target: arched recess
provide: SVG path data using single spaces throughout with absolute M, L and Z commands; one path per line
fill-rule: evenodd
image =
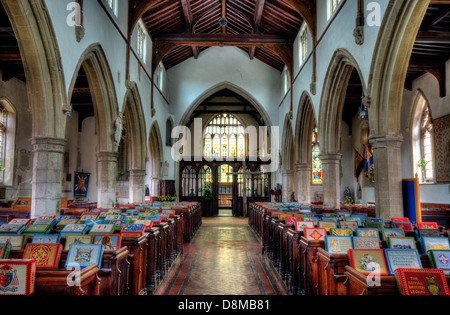
M 296 167 L 297 183 L 297 197 L 299 202 L 311 203 L 311 182 L 312 160 L 312 142 L 311 137 L 313 129 L 317 124 L 315 116 L 314 107 L 309 93 L 305 91 L 300 98 L 300 103 L 297 115 L 296 123 L 295 136 L 296 157 L 297 161 Z
M 116 152 L 118 147 L 118 135 L 120 135 L 121 127 L 118 121 L 119 113 L 117 100 L 114 83 L 108 61 L 100 44 L 94 43 L 88 47 L 81 55 L 78 63 L 75 69 L 69 89 L 69 99 L 71 98 L 73 90 L 79 71 L 82 65 L 85 70 L 94 108 L 96 124 L 96 129 L 99 136 L 98 147 L 98 152 Z
M 283 129 L 281 155 L 282 153 L 282 198 L 283 202 L 291 202 L 292 195 L 295 191 L 294 185 L 295 170 L 294 172 L 295 164 L 295 149 L 294 144 L 293 131 L 290 117 L 287 114 L 285 121 Z
M 163 148 L 161 134 L 159 126 L 156 120 L 152 125 L 150 131 L 148 143 L 149 153 L 149 162 L 147 165 L 147 174 L 150 175 L 151 184 L 150 190 L 151 196 L 155 197 L 159 195 L 159 181 L 161 178 L 161 164 L 164 160 L 163 159 Z
M 146 138 L 146 127 L 142 105 L 140 95 L 135 82 L 127 81 L 127 91 L 125 95 L 124 108 L 122 120 L 122 133 L 126 135 L 125 140 L 122 141 L 127 141 L 129 158 L 128 159 L 129 163 L 128 167 L 129 175 L 129 202 L 134 203 L 145 202 L 145 174 L 147 151 Z
M 88 47 L 81 55 L 76 67 L 69 89 L 69 96 L 71 100 L 75 85 L 82 66 L 83 67 L 91 97 L 95 122 L 95 133 L 97 137 L 96 153 L 97 163 L 96 173 L 97 177 L 97 201 L 99 207 L 108 208 L 113 207 L 116 202 L 116 188 L 118 165 L 118 149 L 121 133 L 121 123 L 118 112 L 118 105 L 115 88 L 108 61 L 101 46 L 97 42 Z
M 375 196 L 377 215 L 388 218 L 404 215 L 403 206 L 402 187 L 401 147 L 403 140 L 400 131 L 400 119 L 403 94 L 408 67 L 416 38 L 424 17 L 431 1 L 427 0 L 396 0 L 388 3 L 375 47 L 371 66 L 370 79 L 368 83 L 370 140 L 374 150 L 375 174 Z
M 358 73 L 364 95 L 368 95 L 365 83 L 358 64 L 353 56 L 346 49 L 337 49 L 331 60 L 325 79 L 319 112 L 319 117 L 318 132 L 321 143 L 320 149 L 321 151 L 320 158 L 322 162 L 323 172 L 323 183 L 324 207 L 340 208 L 340 165 L 342 157 L 341 150 L 341 139 L 342 117 L 347 93 L 347 89 L 352 73 L 356 70 Z
M 28 100 L 32 115 L 32 129 L 33 163 L 31 219 L 41 215 L 59 215 L 61 206 L 61 193 L 63 154 L 65 125 L 68 106 L 64 77 L 59 49 L 51 20 L 44 0 L 29 1 L 25 0 L 12 1 L 8 0 L 0 0 L 10 20 L 13 31 L 18 43 L 27 82 Z

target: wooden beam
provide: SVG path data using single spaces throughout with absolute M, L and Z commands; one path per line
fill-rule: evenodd
M 190 0 L 181 0 L 181 3 L 186 23 L 186 33 L 191 34 L 193 33 L 193 27 L 194 23 L 191 9 L 190 4 Z M 196 46 L 192 46 L 192 52 L 194 56 L 195 59 L 198 59 L 199 53 L 199 48 Z
M 254 30 L 254 34 L 260 34 L 260 26 L 264 9 L 265 4 L 265 0 L 257 0 L 256 5 L 255 11 Z M 253 60 L 255 55 L 256 49 L 255 45 L 249 48 L 249 55 L 251 60 Z
M 179 46 L 205 46 L 209 47 L 214 46 L 233 46 L 246 47 L 259 46 L 282 45 L 293 45 L 293 39 L 284 36 L 274 35 L 266 35 L 258 34 L 260 35 L 238 34 L 199 34 L 174 34 L 162 35 L 154 38 L 154 43 L 165 44 L 175 44 Z

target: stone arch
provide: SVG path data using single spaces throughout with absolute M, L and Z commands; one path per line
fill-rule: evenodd
M 7 14 L 16 37 L 21 55 L 27 83 L 28 100 L 32 115 L 32 139 L 34 167 L 33 166 L 31 219 L 41 215 L 59 215 L 61 206 L 61 193 L 63 154 L 63 148 L 66 142 L 64 138 L 66 118 L 69 106 L 65 89 L 65 83 L 59 48 L 53 26 L 44 0 L 29 1 L 25 0 L 10 1 L 6 0 L 0 0 Z
M 367 90 L 362 73 L 355 58 L 345 49 L 337 49 L 332 58 L 326 75 L 320 104 L 318 129 L 321 142 L 321 150 L 323 154 L 338 154 L 340 151 L 340 142 L 342 114 L 344 106 L 347 88 L 352 72 L 356 69 L 358 73 L 363 89 L 365 95 L 367 95 Z
M 60 54 L 56 37 L 44 0 L 31 1 L 21 0 L 14 1 L 2 0 L 2 3 L 9 18 L 18 42 L 27 81 L 28 97 L 33 119 L 33 137 L 49 137 L 63 139 L 65 130 L 65 112 L 68 103 L 65 90 L 65 83 Z
M 272 122 L 269 116 L 263 107 L 251 94 L 244 90 L 240 87 L 230 82 L 225 81 L 212 87 L 207 90 L 194 101 L 188 108 L 180 120 L 180 125 L 187 125 L 189 118 L 198 106 L 202 103 L 209 97 L 214 94 L 224 89 L 228 89 L 240 95 L 245 98 L 256 108 L 263 118 L 263 119 L 267 127 L 273 126 Z
M 69 100 L 71 97 L 73 90 L 79 71 L 82 65 L 85 70 L 91 93 L 94 108 L 97 132 L 99 136 L 98 149 L 99 152 L 116 152 L 119 144 L 118 137 L 120 137 L 121 131 L 118 106 L 114 83 L 106 56 L 100 44 L 94 43 L 89 46 L 81 55 L 73 75 L 69 89 Z
M 152 196 L 157 196 L 159 189 L 159 181 L 161 178 L 161 165 L 164 161 L 163 148 L 161 134 L 158 122 L 156 120 L 150 128 L 150 132 L 148 140 L 149 160 L 150 165 L 147 165 L 151 168 L 147 171 L 150 176 L 151 182 L 151 192 Z
M 146 124 L 140 95 L 136 83 L 129 81 L 127 84 L 127 91 L 125 95 L 123 117 L 123 119 L 128 129 L 128 135 L 130 136 L 131 152 L 131 170 L 145 170 L 145 163 L 147 155 L 146 148 L 147 147 L 146 142 L 147 139 L 146 134 Z
M 387 219 L 404 215 L 402 192 L 402 174 L 401 147 L 403 138 L 400 132 L 401 124 L 401 109 L 405 82 L 410 59 L 416 38 L 424 17 L 431 1 L 427 0 L 400 0 L 389 2 L 387 6 L 374 50 L 368 85 L 369 116 L 370 134 L 369 138 L 374 150 L 375 180 L 375 198 L 377 215 Z
M 293 130 L 291 120 L 289 115 L 286 115 L 285 121 L 283 129 L 281 154 L 282 158 L 282 197 L 283 202 L 291 202 L 291 195 L 295 190 L 293 186 L 294 180 L 295 155 L 294 140 Z
M 319 112 L 319 117 L 318 132 L 321 144 L 320 147 L 321 152 L 320 157 L 322 163 L 323 173 L 323 184 L 324 206 L 337 209 L 340 209 L 340 174 L 341 172 L 340 165 L 342 157 L 341 150 L 341 141 L 342 115 L 344 108 L 347 89 L 352 73 L 357 70 L 364 94 L 367 95 L 367 89 L 359 66 L 355 58 L 346 49 L 337 49 L 331 60 L 325 79 Z
M 375 47 L 372 62 L 368 87 L 370 102 L 369 114 L 370 130 L 372 137 L 384 136 L 390 134 L 398 135 L 400 131 L 400 122 L 401 108 L 405 81 L 410 59 L 415 41 L 423 19 L 431 1 L 429 0 L 401 0 L 397 1 L 390 1 L 386 10 Z
M 126 129 L 126 134 L 128 138 L 130 162 L 129 169 L 129 202 L 134 203 L 145 202 L 145 182 L 147 149 L 146 140 L 146 127 L 142 105 L 140 95 L 136 83 L 131 81 L 127 81 L 127 91 L 125 95 L 123 115 L 123 125 Z
M 311 97 L 307 91 L 304 91 L 300 99 L 300 103 L 297 115 L 296 124 L 295 135 L 296 155 L 297 163 L 300 164 L 308 163 L 311 164 L 311 156 L 310 152 L 311 144 L 311 134 L 315 125 L 317 125 L 316 121 L 314 108 Z
M 300 105 L 297 114 L 295 134 L 296 157 L 297 161 L 296 168 L 297 185 L 296 189 L 297 193 L 297 198 L 299 202 L 310 203 L 311 199 L 312 156 L 311 151 L 312 146 L 311 136 L 313 129 L 317 124 L 315 116 L 314 106 L 311 98 L 308 92 L 304 91 L 300 99 Z

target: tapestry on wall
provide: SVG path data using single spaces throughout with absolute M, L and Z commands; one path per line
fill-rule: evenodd
M 82 198 L 87 198 L 88 190 L 89 183 L 90 173 L 77 172 L 75 173 L 74 192 L 74 197 L 75 199 Z
M 446 116 L 433 121 L 434 133 L 435 160 L 436 180 L 439 183 L 446 183 L 450 182 L 450 115 Z

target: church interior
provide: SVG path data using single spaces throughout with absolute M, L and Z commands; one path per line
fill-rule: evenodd
M 105 295 L 228 296 L 450 295 L 450 75 L 450 0 L 0 0 L 0 295 Z

